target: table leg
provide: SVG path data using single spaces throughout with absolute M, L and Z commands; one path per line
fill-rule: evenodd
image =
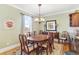
M 39 46 L 37 42 L 37 46 L 36 55 L 39 55 Z
M 60 39 L 58 39 L 58 43 L 60 43 Z

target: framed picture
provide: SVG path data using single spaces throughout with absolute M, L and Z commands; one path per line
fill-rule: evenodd
M 51 21 L 46 21 L 46 30 L 49 31 L 56 31 L 57 30 L 56 25 L 56 20 L 49 20 Z
M 6 20 L 4 23 L 5 28 L 10 29 L 14 28 L 14 21 L 12 20 Z

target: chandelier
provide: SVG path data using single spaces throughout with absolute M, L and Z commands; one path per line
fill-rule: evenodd
M 43 4 L 38 4 L 39 10 L 39 15 L 36 19 L 35 17 L 35 22 L 36 20 L 39 24 L 44 21 L 46 20 L 41 16 L 40 12 L 40 8 L 42 5 Z

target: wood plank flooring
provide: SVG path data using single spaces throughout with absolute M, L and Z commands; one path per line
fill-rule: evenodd
M 19 48 L 21 47 L 17 47 L 15 48 L 10 50 L 2 53 L 0 55 L 16 55 L 16 52 L 21 49 Z M 59 44 L 59 45 L 63 45 L 63 46 L 63 50 L 61 52 L 69 51 L 69 45 L 67 44 L 64 45 L 63 44 Z M 56 50 L 59 48 L 57 46 Z M 56 54 L 55 51 L 54 53 Z M 56 46 L 58 45 L 54 45 Z M 20 52 L 21 51 L 19 51 L 19 52 Z M 60 53 L 60 52 L 59 51 L 59 53 Z

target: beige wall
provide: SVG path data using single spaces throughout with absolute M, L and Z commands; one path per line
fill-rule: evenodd
M 61 33 L 63 31 L 70 31 L 70 33 L 73 29 L 73 31 L 77 29 L 79 29 L 79 27 L 70 27 L 70 23 L 69 14 L 75 12 L 75 10 L 79 10 L 78 9 L 77 7 L 76 9 L 68 10 L 57 14 L 57 13 L 53 15 L 53 14 L 45 17 L 46 21 L 49 20 L 56 20 L 57 24 L 57 31 Z M 44 30 L 44 24 L 46 23 L 43 23 L 39 26 L 42 27 L 39 29 Z M 33 25 L 37 27 L 35 28 L 38 29 L 40 27 L 36 25 L 38 24 L 33 23 L 35 24 Z M 38 31 L 39 30 L 37 30 L 37 31 Z
M 47 18 L 47 20 L 56 20 L 57 24 L 57 31 L 59 32 L 66 31 L 69 27 L 69 14 L 61 14 L 57 15 L 51 17 L 53 18 L 49 17 L 51 18 Z
M 0 48 L 6 47 L 10 45 L 16 44 L 18 41 L 19 43 L 18 39 L 19 41 L 18 36 L 19 32 L 20 34 L 21 28 L 21 14 L 20 16 L 21 11 L 8 5 L 0 5 Z M 8 29 L 4 27 L 4 22 L 9 19 L 10 19 L 14 21 L 15 25 L 13 29 Z
M 57 31 L 59 32 L 67 30 L 69 26 L 69 15 L 67 14 L 58 14 L 60 15 L 56 15 L 51 17 L 45 17 L 46 22 L 48 20 L 56 20 L 57 24 Z M 39 29 L 44 31 L 44 27 L 45 23 L 41 23 L 39 27 L 37 24 L 38 23 L 33 23 L 34 29 L 33 27 L 33 31 L 35 28 L 37 32 L 38 30 Z M 40 27 L 41 27 L 41 28 L 40 29 Z

